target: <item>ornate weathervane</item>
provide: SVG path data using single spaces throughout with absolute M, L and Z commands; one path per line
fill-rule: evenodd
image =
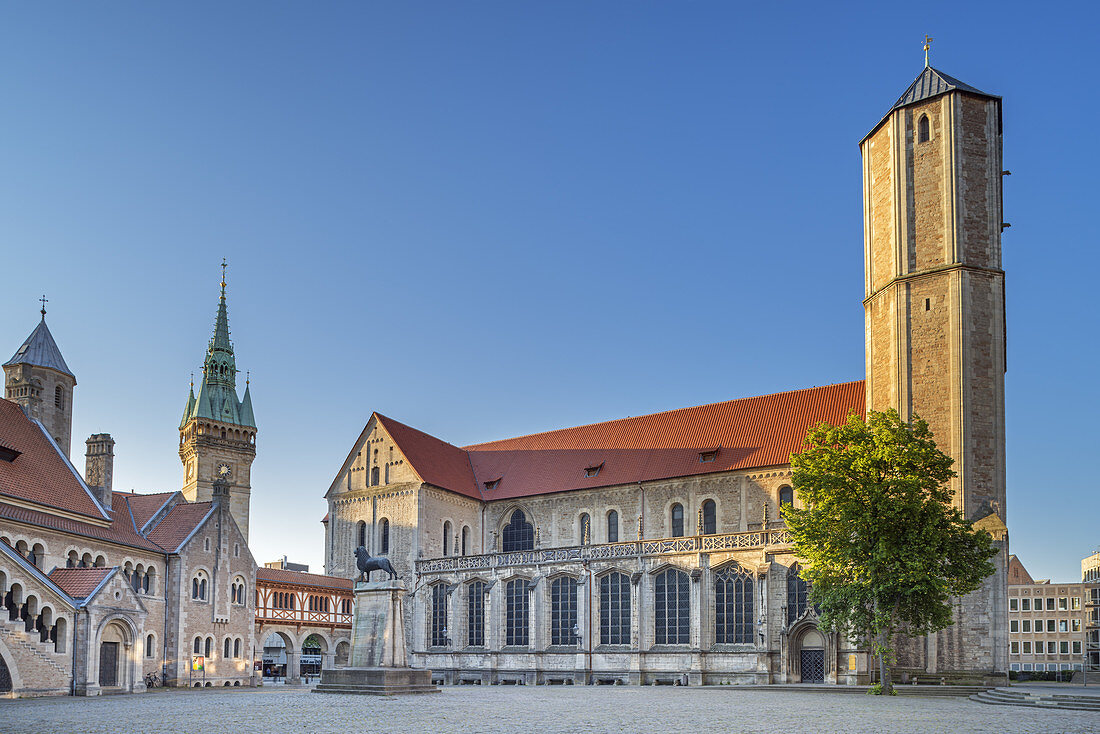
M 933 38 L 926 34 L 924 40 L 923 48 L 925 57 L 924 59 L 925 67 L 929 67 L 929 52 L 932 41 L 933 43 Z

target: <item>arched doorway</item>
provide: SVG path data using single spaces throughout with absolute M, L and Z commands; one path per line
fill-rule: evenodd
M 3 656 L 0 656 L 0 694 L 13 692 L 13 684 L 11 675 Z
M 303 641 L 300 662 L 300 673 L 304 676 L 319 676 L 322 668 L 322 655 L 324 651 L 324 642 L 320 636 L 316 634 L 311 634 Z
M 112 621 L 103 628 L 99 638 L 98 655 L 98 683 L 101 688 L 119 688 L 128 689 L 132 680 L 130 660 L 131 654 L 131 640 L 127 629 L 117 621 Z
M 821 632 L 815 628 L 810 628 L 802 635 L 799 646 L 800 656 L 800 671 L 802 683 L 824 683 L 825 675 L 825 639 Z

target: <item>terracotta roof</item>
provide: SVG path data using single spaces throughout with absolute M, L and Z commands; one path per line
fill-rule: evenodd
M 18 405 L 5 399 L 0 399 L 0 443 L 22 453 L 13 462 L 0 461 L 0 495 L 57 509 L 102 520 L 107 518 L 75 471 L 37 423 L 27 418 Z
M 467 451 L 423 432 L 376 413 L 379 422 L 391 437 L 410 465 L 424 482 L 475 498 L 481 497 Z
M 127 512 L 118 520 L 105 527 L 91 524 L 45 512 L 9 505 L 0 501 L 0 518 L 16 522 L 20 522 L 129 546 L 157 552 L 163 552 L 158 545 L 135 532 Z M 111 517 L 119 517 L 119 510 L 112 507 Z
M 55 568 L 48 575 L 50 579 L 67 594 L 75 599 L 84 599 L 97 589 L 100 584 L 116 569 L 107 567 L 98 568 Z
M 321 521 L 323 523 L 328 523 L 329 521 L 330 515 L 328 512 Z
M 808 428 L 819 422 L 841 423 L 850 412 L 865 414 L 864 382 L 859 381 L 717 403 L 575 427 L 458 448 L 383 416 L 377 416 L 416 472 L 425 482 L 469 496 L 491 500 L 789 464 L 791 453 L 799 451 Z M 496 482 L 490 490 L 485 488 L 487 482 Z
M 212 508 L 212 502 L 178 503 L 147 533 L 147 537 L 168 552 L 176 552 L 192 532 L 200 525 Z
M 136 526 L 140 531 L 177 492 L 167 492 L 148 494 L 140 494 L 120 492 L 113 492 L 113 504 L 122 501 L 127 504 L 132 515 Z
M 346 578 L 262 567 L 258 567 L 256 573 L 257 582 L 268 582 L 282 584 L 318 586 L 344 590 L 350 592 L 353 588 L 353 582 L 351 578 Z

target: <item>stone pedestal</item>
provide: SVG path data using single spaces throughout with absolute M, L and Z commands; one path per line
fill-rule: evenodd
M 407 666 L 407 649 L 403 623 L 402 602 L 406 592 L 403 582 L 398 579 L 379 582 L 357 582 L 354 587 L 355 599 L 349 667 L 340 669 L 326 668 L 322 670 L 320 683 L 313 689 L 313 693 L 339 693 L 369 695 L 389 695 L 438 692 L 438 688 L 431 683 L 431 671 L 424 669 L 414 669 Z

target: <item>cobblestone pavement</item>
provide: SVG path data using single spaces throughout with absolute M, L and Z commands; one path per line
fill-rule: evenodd
M 690 732 L 694 734 L 724 734 L 728 732 L 812 732 L 821 734 L 863 732 L 1042 732 L 1046 734 L 1100 731 L 1100 714 L 1080 711 L 1053 711 L 980 704 L 966 699 L 905 697 L 873 698 L 857 694 L 740 690 L 734 687 L 682 688 L 648 687 L 495 687 L 447 687 L 439 694 L 390 698 L 312 694 L 305 689 L 214 691 L 156 691 L 143 694 L 86 699 L 69 697 L 0 701 L 0 732 L 45 734 L 62 733 L 204 734 L 270 732 L 289 734 L 300 732 L 390 732 L 443 734 L 481 732 Z

